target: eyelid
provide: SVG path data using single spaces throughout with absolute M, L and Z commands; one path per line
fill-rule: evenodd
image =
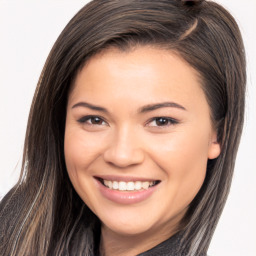
M 146 126 L 153 127 L 157 127 L 162 128 L 172 126 L 180 123 L 179 120 L 178 120 L 174 118 L 163 116 L 157 116 L 159 117 L 155 117 L 151 118 L 148 122 L 147 120 Z M 167 125 L 160 126 L 154 125 L 154 126 L 149 125 L 150 123 L 157 120 L 158 119 L 159 119 L 162 118 L 168 120 L 169 124 Z
M 108 125 L 107 121 L 102 117 L 98 115 L 87 115 L 82 117 L 77 120 L 79 123 L 85 124 L 86 122 L 92 118 L 98 118 L 100 119 Z M 91 125 L 95 125 L 93 124 L 88 124 Z

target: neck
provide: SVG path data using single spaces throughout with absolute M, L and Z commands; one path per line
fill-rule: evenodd
M 101 251 L 101 255 L 108 256 L 132 256 L 137 255 L 150 249 L 156 246 L 162 242 L 166 240 L 176 233 L 174 230 L 170 232 L 171 229 L 164 230 L 166 229 L 161 228 L 161 233 L 157 232 L 157 230 L 153 230 L 155 231 L 150 233 L 146 232 L 142 234 L 134 235 L 125 235 L 116 233 L 106 227 L 106 226 L 102 225 L 101 234 L 101 246 L 100 244 Z

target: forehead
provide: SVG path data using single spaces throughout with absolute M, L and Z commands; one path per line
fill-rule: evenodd
M 81 97 L 97 99 L 104 102 L 109 99 L 118 99 L 120 100 L 129 98 L 135 102 L 150 101 L 175 100 L 183 102 L 195 101 L 205 96 L 201 87 L 201 80 L 199 75 L 195 69 L 194 69 L 174 51 L 166 50 L 154 47 L 147 46 L 143 46 L 124 51 L 114 48 L 108 49 L 94 56 L 89 60 L 78 74 L 76 78 L 70 95 L 69 100 L 77 100 Z

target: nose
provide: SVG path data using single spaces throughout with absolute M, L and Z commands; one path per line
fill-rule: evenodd
M 132 131 L 127 127 L 124 127 L 124 128 L 118 131 L 116 131 L 112 138 L 109 142 L 109 144 L 103 155 L 104 157 L 105 162 L 109 163 L 115 166 L 120 168 L 124 168 L 129 166 L 141 164 L 144 160 L 144 151 L 143 149 L 140 141 L 136 135 L 136 132 Z

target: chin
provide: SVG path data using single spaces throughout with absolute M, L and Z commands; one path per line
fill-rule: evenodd
M 128 211 L 122 210 L 124 209 L 120 209 L 115 212 L 111 211 L 106 214 L 97 214 L 99 217 L 104 227 L 119 235 L 129 236 L 138 235 L 146 232 L 154 227 L 155 224 L 159 223 L 159 217 L 151 214 L 150 215 L 145 213 L 140 213 L 136 210 L 132 211 L 129 209 Z

